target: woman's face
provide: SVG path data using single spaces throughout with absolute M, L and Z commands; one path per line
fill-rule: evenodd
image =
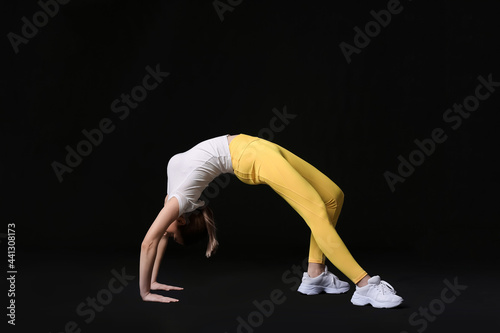
M 172 223 L 170 225 L 167 229 L 166 232 L 168 236 L 169 237 L 173 237 L 176 242 L 182 245 L 183 244 L 183 240 L 181 234 L 179 230 L 179 225 L 184 225 L 187 223 L 183 215 L 176 220 Z

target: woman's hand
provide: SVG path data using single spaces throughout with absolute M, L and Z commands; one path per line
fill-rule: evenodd
M 142 298 L 145 301 L 156 302 L 167 303 L 174 302 L 178 302 L 179 300 L 174 298 L 168 297 L 163 296 L 158 294 L 154 294 L 149 292 Z M 155 281 L 151 283 L 150 291 L 151 290 L 162 290 L 166 291 L 177 290 L 183 290 L 183 288 L 181 287 L 167 285 L 159 283 Z
M 158 294 L 148 293 L 143 297 L 141 298 L 145 301 L 154 302 L 169 303 L 174 302 L 178 302 L 179 300 L 174 298 L 166 297 Z
M 153 277 L 153 270 L 156 259 L 159 244 L 165 232 L 171 223 L 176 220 L 179 215 L 179 205 L 176 197 L 174 197 L 164 206 L 149 229 L 141 245 L 139 272 L 139 283 L 140 295 L 144 301 L 168 302 L 179 301 L 177 300 L 159 295 L 155 295 L 150 293 L 152 281 L 156 280 L 156 276 Z
M 156 282 L 152 282 L 151 285 L 150 290 L 162 290 L 166 291 L 177 290 L 181 290 L 185 289 L 181 287 L 167 285 Z

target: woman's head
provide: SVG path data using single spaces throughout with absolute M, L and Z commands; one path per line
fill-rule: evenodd
M 201 241 L 208 233 L 208 242 L 206 252 L 206 256 L 209 257 L 213 254 L 218 246 L 218 242 L 216 238 L 216 229 L 212 210 L 207 206 L 203 207 L 203 208 L 190 213 L 183 214 L 183 216 L 178 219 L 179 223 L 176 223 L 175 229 L 176 241 L 184 245 L 190 245 Z

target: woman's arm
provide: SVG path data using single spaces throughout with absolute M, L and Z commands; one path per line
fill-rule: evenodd
M 159 270 L 160 265 L 168 243 L 168 234 L 165 232 L 159 243 L 155 260 L 152 273 L 151 285 L 150 290 L 163 290 L 167 291 L 174 290 L 183 290 L 183 288 L 169 285 L 162 284 L 157 282 L 157 278 Z
M 160 240 L 158 245 L 157 252 L 152 272 L 151 285 L 153 285 L 153 283 L 157 281 L 158 274 L 159 270 L 159 267 L 163 258 L 164 253 L 166 249 L 168 242 L 168 235 L 166 231 Z
M 166 302 L 179 301 L 175 299 L 155 294 L 151 294 L 151 289 L 152 273 L 157 253 L 158 246 L 163 235 L 170 224 L 178 218 L 179 214 L 179 205 L 177 199 L 174 197 L 168 201 L 158 215 L 148 231 L 141 245 L 140 264 L 140 276 L 139 280 L 140 294 L 143 300 L 148 301 Z
M 151 284 L 152 286 L 154 282 L 156 282 L 159 270 L 159 266 L 160 266 L 163 256 L 167 246 L 169 236 L 167 232 L 165 231 L 158 245 L 157 252 L 153 268 L 152 275 Z M 165 198 L 164 205 L 165 206 L 167 205 L 168 197 L 168 193 Z M 152 287 L 153 288 L 150 289 L 157 290 Z

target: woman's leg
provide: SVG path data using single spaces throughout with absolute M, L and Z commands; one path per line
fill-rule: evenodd
M 268 184 L 290 204 L 302 217 L 311 229 L 311 260 L 318 261 L 312 265 L 321 265 L 324 260 L 323 254 L 357 286 L 351 300 L 352 304 L 361 306 L 368 304 L 378 308 L 391 308 L 399 305 L 403 300 L 390 285 L 378 276 L 370 278 L 354 259 L 337 233 L 334 227 L 340 213 L 343 197 L 342 193 L 334 183 L 312 166 L 279 146 L 267 141 L 245 135 L 239 135 L 229 145 L 235 175 L 246 184 Z M 332 278 L 332 286 L 328 281 L 330 276 L 326 274 L 322 277 L 318 277 L 318 282 L 311 282 L 304 284 L 303 293 L 313 295 L 319 292 L 335 293 L 344 292 L 348 287 L 347 283 Z
M 313 244 L 312 260 L 323 261 L 322 255 L 325 254 L 328 259 L 354 283 L 358 283 L 366 274 L 354 259 L 337 233 L 333 225 L 340 212 L 339 201 L 332 199 L 332 191 L 337 191 L 330 180 L 311 165 L 292 154 L 281 147 L 265 140 L 254 140 L 249 143 L 245 143 L 244 153 L 239 152 L 233 163 L 235 174 L 242 181 L 249 184 L 257 184 L 264 183 L 269 185 L 293 207 L 307 223 L 311 230 L 315 245 Z M 326 197 L 330 197 L 326 204 L 319 192 Z M 231 149 L 238 150 L 236 143 Z M 316 185 L 312 186 L 308 179 Z
M 321 197 L 327 210 L 329 221 L 334 228 L 336 227 L 344 200 L 344 194 L 340 188 L 330 179 L 325 175 L 309 163 L 282 147 L 278 146 L 280 150 L 281 155 L 311 184 Z M 320 275 L 325 269 L 325 256 L 318 245 L 312 233 L 310 240 L 308 274 L 311 278 Z M 367 273 L 356 285 L 361 286 L 366 285 L 367 281 L 370 277 Z
M 337 256 L 334 252 L 340 252 L 344 258 L 330 260 L 335 266 L 342 270 L 335 262 L 341 262 L 350 266 L 350 270 L 355 271 L 350 276 L 346 274 L 355 284 L 368 275 L 354 260 L 335 230 L 336 225 L 340 214 L 344 199 L 344 195 L 340 188 L 331 180 L 325 175 L 313 166 L 296 155 L 282 147 L 278 146 L 280 153 L 287 162 L 310 184 L 320 197 L 326 209 L 328 220 L 333 230 L 334 235 L 338 238 L 337 244 L 341 244 L 342 251 L 334 251 L 330 256 Z M 318 269 L 314 269 L 315 264 L 324 264 L 325 260 L 325 256 L 315 236 L 312 232 L 310 241 L 309 260 L 310 264 L 309 270 L 313 272 L 313 276 L 317 274 Z
M 307 180 L 319 194 L 325 205 L 331 225 L 335 228 L 340 214 L 344 199 L 344 194 L 338 186 L 325 175 L 309 163 L 282 147 L 278 146 L 281 154 L 299 174 Z M 317 244 L 313 234 L 311 233 L 309 253 L 309 263 L 308 272 L 309 276 L 314 277 L 324 272 L 325 256 Z

